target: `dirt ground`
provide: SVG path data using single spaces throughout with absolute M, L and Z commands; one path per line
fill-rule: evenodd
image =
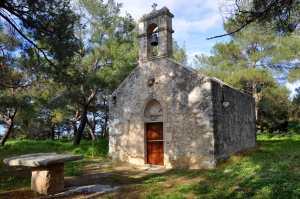
M 95 161 L 83 168 L 80 176 L 72 177 L 65 177 L 65 189 L 63 192 L 50 196 L 44 196 L 30 190 L 30 185 L 25 188 L 5 192 L 0 195 L 0 199 L 15 199 L 19 198 L 26 199 L 46 199 L 50 198 L 69 199 L 78 199 L 111 198 L 139 198 L 140 192 L 146 190 L 142 190 L 140 185 L 145 178 L 149 175 L 172 172 L 159 166 L 146 166 L 140 167 L 125 163 L 110 163 L 108 162 L 100 164 L 96 159 Z M 179 183 L 183 183 L 186 179 L 174 179 L 163 182 L 165 187 L 173 186 Z M 23 178 L 30 178 L 30 169 L 23 167 L 17 171 L 20 176 L 24 175 Z M 193 179 L 188 179 L 189 182 L 184 183 L 193 183 L 192 181 L 198 182 L 202 179 L 198 177 Z M 78 189 L 79 186 L 83 189 Z

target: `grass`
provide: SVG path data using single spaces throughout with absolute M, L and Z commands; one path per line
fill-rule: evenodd
M 212 199 L 216 198 L 229 199 L 236 198 L 271 199 L 300 198 L 300 135 L 282 135 L 262 134 L 258 136 L 258 147 L 250 150 L 246 150 L 232 156 L 227 160 L 221 163 L 216 169 L 192 171 L 173 171 L 163 174 L 151 176 L 142 180 L 139 186 L 140 191 L 134 198 L 189 198 L 195 198 Z M 119 198 L 118 193 L 113 193 L 105 197 L 108 198 Z M 169 187 L 168 182 L 177 178 L 178 182 Z
M 245 150 L 232 156 L 228 159 L 222 162 L 217 168 L 208 170 L 181 171 L 175 170 L 168 171 L 160 174 L 151 174 L 138 178 L 134 178 L 127 175 L 116 175 L 114 168 L 121 166 L 116 163 L 109 164 L 107 168 L 112 175 L 106 178 L 100 178 L 98 184 L 126 185 L 127 186 L 115 192 L 109 193 L 98 198 L 141 198 L 150 199 L 154 198 L 161 199 L 203 198 L 207 199 L 246 198 L 260 199 L 287 198 L 291 199 L 300 197 L 300 135 L 284 135 L 260 134 L 258 137 L 258 146 L 254 149 Z M 52 151 L 75 154 L 83 153 L 87 156 L 82 161 L 66 163 L 66 176 L 80 176 L 85 168 L 94 163 L 96 158 L 100 162 L 102 158 L 107 157 L 107 139 L 100 143 L 82 142 L 79 147 L 73 147 L 71 143 L 44 141 L 31 141 L 9 142 L 4 147 L 0 148 L 0 155 L 1 159 L 21 154 L 21 149 L 23 154 L 37 152 L 48 152 Z M 1 193 L 5 190 L 13 190 L 30 185 L 30 174 L 20 175 L 21 170 L 16 172 L 0 172 L 0 199 Z M 13 168 L 5 166 L 1 161 L 0 166 L 1 171 Z
M 5 143 L 4 147 L 0 147 L 0 151 L 1 153 L 0 157 L 3 158 L 4 156 L 8 157 L 10 156 L 14 156 L 22 154 L 34 153 L 41 152 L 39 153 L 52 152 L 62 153 L 75 154 L 83 154 L 87 157 L 91 158 L 96 157 L 104 157 L 108 155 L 108 139 L 104 139 L 97 142 L 82 140 L 79 146 L 73 146 L 73 142 L 67 142 L 63 140 L 51 141 L 53 140 L 37 141 L 28 140 L 16 141 L 9 141 Z

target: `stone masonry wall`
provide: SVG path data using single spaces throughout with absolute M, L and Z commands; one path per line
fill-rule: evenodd
M 145 133 L 144 127 L 145 123 L 144 110 L 146 105 L 151 99 L 155 99 L 159 101 L 163 108 L 163 113 L 162 120 L 164 128 L 164 164 L 166 168 L 184 168 L 188 169 L 209 168 L 214 167 L 216 163 L 214 157 L 213 113 L 212 99 L 211 94 L 211 78 L 179 64 L 170 59 L 166 58 L 140 64 L 112 95 L 116 103 L 110 102 L 110 129 L 109 152 L 112 158 L 140 165 L 146 164 Z M 149 86 L 149 79 L 155 79 L 154 84 Z
M 228 86 L 218 82 L 214 81 L 212 82 L 213 90 L 212 90 L 214 109 L 213 111 L 214 115 L 214 123 L 215 145 L 215 155 L 216 159 L 222 158 L 226 158 L 231 155 L 237 152 L 247 148 L 251 148 L 256 146 L 256 137 L 255 114 L 255 103 L 254 98 L 238 91 Z
M 145 123 L 150 122 L 163 122 L 164 140 L 164 165 L 166 168 L 185 169 L 192 169 L 211 168 L 216 166 L 218 159 L 227 157 L 232 154 L 243 149 L 256 146 L 255 131 L 255 104 L 253 98 L 235 90 L 219 81 L 184 66 L 168 58 L 164 58 L 142 63 L 135 69 L 113 94 L 110 103 L 110 128 L 109 151 L 110 156 L 116 160 L 126 161 L 138 165 L 142 165 L 146 164 L 146 154 Z M 163 109 L 163 114 L 154 117 L 144 116 L 144 112 L 147 104 L 152 99 L 159 101 Z

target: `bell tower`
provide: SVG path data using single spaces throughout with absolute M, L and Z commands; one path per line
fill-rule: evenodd
M 174 33 L 172 26 L 172 19 L 174 16 L 166 6 L 159 10 L 155 10 L 157 5 L 155 2 L 152 6 L 153 10 L 148 14 L 143 15 L 138 22 L 139 22 L 139 61 L 142 62 L 155 59 L 166 57 L 173 59 L 172 46 L 172 33 Z

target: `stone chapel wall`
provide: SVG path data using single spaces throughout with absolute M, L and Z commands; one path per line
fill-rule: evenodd
M 144 126 L 145 124 L 144 109 L 148 101 L 152 99 L 158 100 L 161 104 L 163 108 L 164 144 L 164 163 L 166 168 L 189 168 L 194 169 L 215 167 L 214 154 L 213 114 L 211 91 L 211 79 L 197 72 L 180 65 L 169 59 L 166 58 L 150 62 L 143 63 L 134 70 L 131 74 L 113 94 L 116 98 L 116 104 L 110 104 L 110 130 L 109 153 L 112 158 L 140 165 L 145 164 L 146 149 L 145 148 L 145 133 Z M 149 86 L 149 80 L 155 80 L 152 86 Z
M 215 148 L 215 155 L 216 159 L 222 158 L 226 158 L 235 153 L 242 150 L 248 148 L 256 147 L 255 105 L 254 98 L 250 96 L 240 92 L 226 85 L 216 81 L 213 81 L 212 84 L 213 88 L 214 120 Z
M 144 136 L 141 132 L 143 131 L 143 122 L 142 124 L 140 109 L 141 111 L 143 103 L 139 100 L 143 100 L 143 96 L 147 96 L 147 92 L 146 89 L 143 93 L 142 86 L 143 81 L 139 82 L 135 80 L 141 79 L 138 77 L 142 76 L 140 67 L 137 67 L 134 72 L 130 74 L 121 86 L 116 90 L 112 96 L 114 102 L 110 101 L 109 124 L 109 154 L 112 159 L 121 161 L 130 162 L 132 158 L 136 161 L 136 165 L 145 158 L 143 157 L 144 151 Z M 134 89 L 141 89 L 137 92 L 134 92 Z

